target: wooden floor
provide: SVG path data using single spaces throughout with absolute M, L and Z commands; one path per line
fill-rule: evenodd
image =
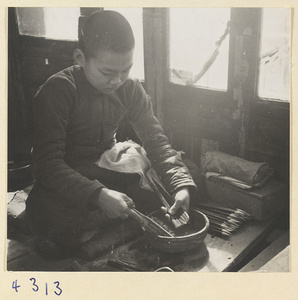
M 9 194 L 7 199 L 9 212 L 8 225 L 7 256 L 7 270 L 12 271 L 118 271 L 129 270 L 129 268 L 124 268 L 118 263 L 126 263 L 132 270 L 153 271 L 161 267 L 168 267 L 177 272 L 233 272 L 237 271 L 244 272 L 289 272 L 289 231 L 276 229 L 277 217 L 262 222 L 252 221 L 246 223 L 228 238 L 219 237 L 208 234 L 204 242 L 199 247 L 185 253 L 171 254 L 160 252 L 152 248 L 144 238 L 140 226 L 132 218 L 110 227 L 107 231 L 96 236 L 82 247 L 75 257 L 61 260 L 47 260 L 43 258 L 35 251 L 33 239 L 28 232 L 23 215 L 26 197 L 31 187 L 20 192 Z
M 145 239 L 139 230 L 132 232 L 127 229 L 125 234 L 123 228 L 114 232 L 113 238 L 110 234 L 96 238 L 85 245 L 78 256 L 61 260 L 46 260 L 36 253 L 33 246 L 33 239 L 28 236 L 19 233 L 12 239 L 8 239 L 7 250 L 7 270 L 12 271 L 118 271 L 129 270 L 111 264 L 111 262 L 123 262 L 139 270 L 146 271 L 153 271 L 161 267 L 167 266 L 176 272 L 221 272 L 234 271 L 246 261 L 249 256 L 259 248 L 273 231 L 273 221 L 265 222 L 251 222 L 245 225 L 230 237 L 226 238 L 208 235 L 203 243 L 197 248 L 182 254 L 169 254 L 160 252 L 152 248 Z M 241 272 L 285 272 L 289 270 L 288 251 L 288 232 L 280 232 L 268 246 L 245 266 L 240 269 Z M 266 269 L 265 265 L 274 257 L 277 263 L 273 263 Z M 132 222 L 127 226 L 132 226 Z

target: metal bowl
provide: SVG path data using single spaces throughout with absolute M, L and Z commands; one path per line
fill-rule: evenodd
M 165 224 L 167 228 L 170 232 L 174 232 L 175 236 L 171 237 L 165 236 L 155 235 L 149 232 L 145 231 L 145 235 L 148 241 L 154 248 L 163 252 L 172 253 L 176 253 L 183 252 L 194 249 L 200 245 L 204 240 L 208 232 L 209 226 L 209 221 L 206 215 L 199 211 L 195 209 L 190 209 L 189 214 L 190 220 L 189 224 L 181 226 L 177 229 L 168 221 L 161 210 L 155 211 L 147 215 L 162 224 Z

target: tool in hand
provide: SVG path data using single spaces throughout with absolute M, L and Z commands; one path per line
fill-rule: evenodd
M 137 210 L 135 209 L 128 209 L 127 212 L 128 215 L 132 217 L 139 222 L 144 230 L 154 234 L 154 235 L 158 235 L 165 236 L 173 237 L 173 235 L 168 231 L 152 219 L 143 214 Z
M 153 190 L 156 193 L 166 209 L 169 210 L 170 208 L 175 202 L 171 195 L 168 193 L 161 183 L 159 183 L 153 176 L 152 178 L 147 175 L 147 180 L 150 186 Z M 176 228 L 177 228 L 188 223 L 189 219 L 189 215 L 188 214 L 184 209 L 180 208 L 179 208 L 175 214 L 170 216 L 171 221 L 175 227 Z

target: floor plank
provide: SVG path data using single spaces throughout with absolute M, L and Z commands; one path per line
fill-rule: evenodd
M 290 268 L 289 267 L 289 256 L 290 246 L 288 246 L 284 249 L 269 261 L 261 267 L 258 271 L 259 272 L 289 272 Z
M 199 271 L 209 272 L 214 271 L 214 267 L 216 266 L 216 271 L 221 272 L 226 271 L 231 271 L 246 258 L 246 257 L 254 248 L 258 247 L 258 245 L 266 236 L 274 226 L 275 220 L 271 219 L 264 222 L 253 221 L 245 224 L 234 234 L 226 241 L 220 238 L 213 239 L 212 242 L 207 240 L 206 242 L 210 256 L 209 261 L 205 267 Z
M 249 272 L 256 271 L 260 269 L 268 262 L 279 253 L 286 248 L 289 244 L 289 232 L 287 231 L 274 241 L 259 254 L 240 270 L 240 272 Z M 289 263 L 286 264 L 289 265 Z

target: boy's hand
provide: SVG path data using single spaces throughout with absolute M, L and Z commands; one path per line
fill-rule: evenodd
M 174 197 L 175 202 L 173 205 L 168 211 L 169 214 L 174 215 L 180 207 L 184 209 L 187 213 L 189 211 L 190 199 L 189 189 L 186 187 L 184 187 L 180 189 L 175 192 Z
M 102 188 L 102 189 L 99 196 L 98 204 L 101 209 L 106 213 L 108 217 L 113 219 L 119 217 L 123 219 L 127 218 L 128 216 L 126 212 L 127 212 L 128 208 L 134 208 L 135 206 L 133 200 L 126 195 L 126 194 L 118 192 L 119 191 L 111 190 L 106 188 Z

